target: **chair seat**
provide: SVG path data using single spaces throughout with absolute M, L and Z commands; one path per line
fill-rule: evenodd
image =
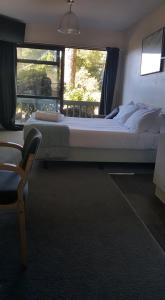
M 11 204 L 17 201 L 17 190 L 20 179 L 20 176 L 15 173 L 15 172 L 3 170 L 0 170 L 0 205 L 3 204 Z M 26 195 L 27 189 L 27 187 L 26 186 L 24 190 L 24 191 Z

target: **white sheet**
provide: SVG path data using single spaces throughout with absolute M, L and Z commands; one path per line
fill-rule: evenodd
M 158 134 L 148 133 L 149 132 L 141 133 L 133 133 L 128 129 L 116 121 L 112 119 L 86 118 L 79 118 L 65 117 L 62 121 L 58 123 L 43 121 L 41 121 L 31 118 L 27 121 L 27 124 L 35 124 L 35 125 L 43 123 L 52 124 L 55 126 L 68 125 L 70 132 L 69 142 L 71 147 L 96 148 L 101 148 L 106 149 L 110 148 L 115 149 L 156 149 L 158 142 Z

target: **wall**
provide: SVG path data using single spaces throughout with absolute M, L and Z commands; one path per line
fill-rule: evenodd
M 126 103 L 132 100 L 136 102 L 142 102 L 156 106 L 161 106 L 165 111 L 165 68 L 163 72 L 142 76 L 140 76 L 141 57 L 141 53 L 142 39 L 146 36 L 159 29 L 165 26 L 165 4 L 152 13 L 138 23 L 132 30 L 129 34 L 128 50 L 127 52 L 125 66 L 123 85 L 122 99 L 121 103 Z
M 125 51 L 127 44 L 127 38 L 126 40 L 127 35 L 123 32 L 116 32 L 108 30 L 88 29 L 82 28 L 80 35 L 76 36 L 72 36 L 60 34 L 56 31 L 57 26 L 54 26 L 46 24 L 27 24 L 26 29 L 25 42 L 36 43 L 50 44 L 59 45 L 63 45 L 67 47 L 72 47 L 83 48 L 104 49 L 107 47 L 116 47 L 120 48 L 120 55 L 118 71 L 117 80 L 115 90 L 114 101 L 113 106 L 117 106 L 120 101 L 121 97 L 121 86 L 123 71 L 123 59 Z
M 124 48 L 126 45 L 126 41 L 124 33 L 120 32 L 116 32 L 108 30 L 101 30 L 82 28 L 80 35 L 68 35 L 62 34 L 57 32 L 57 26 L 54 26 L 46 24 L 27 24 L 26 29 L 25 40 L 26 42 L 39 43 L 59 45 L 63 45 L 67 47 L 97 48 L 114 47 Z

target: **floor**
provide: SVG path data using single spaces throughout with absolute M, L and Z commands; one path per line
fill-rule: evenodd
M 148 254 L 148 246 L 144 247 L 146 240 L 146 235 L 140 243 L 140 256 L 145 256 L 144 263 L 135 267 L 135 260 L 131 261 L 130 268 L 127 268 L 127 259 L 118 264 L 121 260 L 115 260 L 114 257 L 123 253 L 130 259 L 129 249 L 134 249 L 137 257 L 137 247 L 130 247 L 133 241 L 141 239 L 141 234 L 136 234 L 137 225 L 133 227 L 134 214 L 130 222 L 123 222 L 122 217 L 128 221 L 128 215 L 119 212 L 125 202 L 122 202 L 115 208 L 121 196 L 120 191 L 115 197 L 115 189 L 111 189 L 112 178 L 122 193 L 125 199 L 148 228 L 157 242 L 165 251 L 165 206 L 154 195 L 154 186 L 152 182 L 153 174 L 153 168 L 144 166 L 111 166 L 106 165 L 72 164 L 48 164 L 46 169 L 41 163 L 35 163 L 30 178 L 30 196 L 27 207 L 28 217 L 28 225 L 27 229 L 28 239 L 29 262 L 27 272 L 20 273 L 19 264 L 18 239 L 16 241 L 16 229 L 15 215 L 1 214 L 0 231 L 2 237 L 0 245 L 1 258 L 0 277 L 0 299 L 5 300 L 42 300 L 46 299 L 83 300 L 107 300 L 111 299 L 130 300 L 148 299 L 157 300 L 164 299 L 165 292 L 164 281 L 164 264 L 156 259 L 157 247 Z M 123 290 L 119 291 L 128 273 L 130 277 L 129 282 L 135 278 L 134 287 L 123 284 L 124 293 L 134 293 L 134 296 L 124 297 Z M 139 296 L 140 287 L 136 295 L 136 289 L 139 282 L 141 287 L 147 287 L 146 293 L 151 293 L 149 297 Z M 141 271 L 147 260 L 150 269 L 154 261 L 153 270 L 148 273 Z M 117 232 L 122 232 L 122 234 L 111 237 L 113 225 L 115 224 Z M 157 276 L 153 275 L 155 270 L 159 273 L 159 269 L 163 285 L 159 286 L 160 282 Z M 120 247 L 114 248 L 114 252 L 109 251 L 116 242 Z M 115 175 L 113 172 L 131 174 L 136 175 Z M 123 233 L 131 237 L 128 242 Z M 156 293 L 161 289 L 161 299 Z M 108 295 L 115 288 L 113 297 Z M 136 272 L 141 276 L 136 284 L 137 279 Z M 147 281 L 143 280 L 143 275 L 147 274 Z M 125 272 L 125 268 L 131 270 L 131 273 Z M 153 284 L 156 279 L 157 291 Z M 164 259 L 164 252 L 161 248 L 161 253 Z M 114 213 L 111 207 L 114 202 Z M 114 268 L 114 273 L 108 272 Z M 123 252 L 120 245 L 124 245 Z M 110 274 L 115 274 L 109 279 Z M 120 278 L 122 271 L 124 276 Z M 113 280 L 117 275 L 117 281 Z M 66 296 L 68 292 L 71 296 Z M 113 285 L 113 281 L 117 286 Z
M 114 163 L 106 164 L 101 163 L 95 164 L 86 163 L 87 168 L 93 164 L 93 168 L 97 167 L 100 171 L 104 173 L 109 174 L 123 193 L 133 208 L 151 232 L 163 249 L 165 249 L 165 206 L 155 195 L 155 186 L 153 182 L 154 164 L 112 164 Z M 51 169 L 56 168 L 56 164 L 53 165 L 48 164 L 47 167 Z M 57 165 L 59 168 L 60 164 L 65 167 L 65 162 L 63 165 L 59 162 Z M 72 164 L 68 162 L 68 167 L 72 166 Z M 78 164 L 73 164 L 75 167 L 80 165 Z M 83 162 L 81 165 L 86 166 Z
M 112 176 L 116 183 L 127 198 L 129 202 L 146 225 L 164 250 L 165 250 L 165 206 L 154 194 L 155 190 L 155 186 L 153 183 L 153 173 L 149 174 L 137 174 L 132 176 L 130 175 L 125 175 L 121 176 L 115 175 Z

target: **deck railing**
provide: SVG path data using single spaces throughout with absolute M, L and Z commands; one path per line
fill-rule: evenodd
M 98 114 L 99 102 L 87 101 L 78 101 L 68 100 L 64 100 L 63 103 L 63 109 L 66 116 L 79 117 L 86 117 L 90 118 Z
M 16 120 L 23 122 L 27 120 L 31 115 L 34 111 L 38 110 L 49 111 L 59 111 L 60 109 L 60 101 L 57 99 L 44 99 L 27 97 L 25 98 L 18 97 L 17 100 L 17 105 Z M 82 101 L 64 100 L 63 103 L 63 112 L 66 116 L 75 117 L 86 117 L 91 118 L 97 115 L 98 115 L 99 102 L 87 101 Z

